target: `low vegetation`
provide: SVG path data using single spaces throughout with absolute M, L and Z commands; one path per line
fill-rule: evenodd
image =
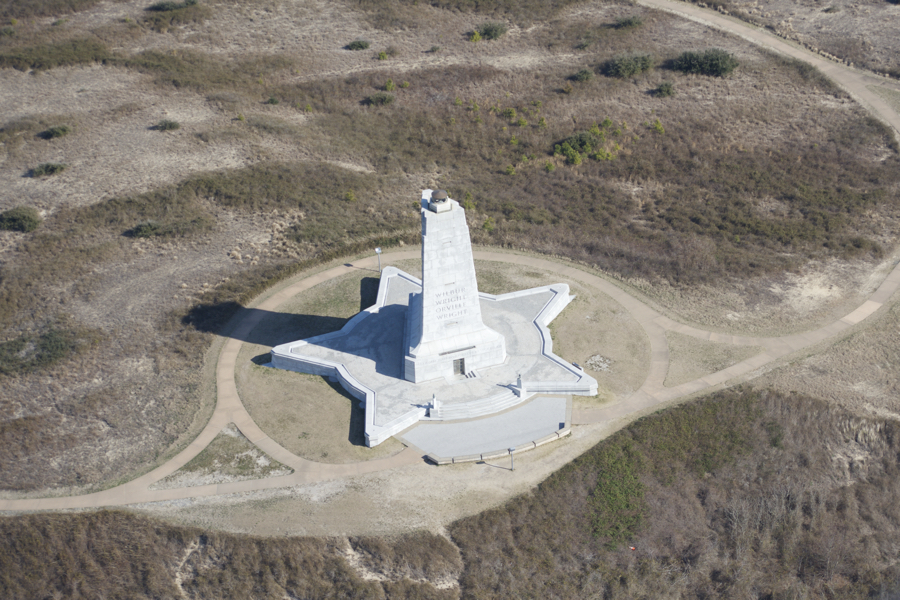
M 817 597 L 868 598 L 898 592 L 898 570 L 885 543 L 898 534 L 900 516 L 893 496 L 898 492 L 897 425 L 889 421 L 863 421 L 811 398 L 745 390 L 718 393 L 707 399 L 648 417 L 619 432 L 544 481 L 535 492 L 511 501 L 504 506 L 457 522 L 449 530 L 462 551 L 465 568 L 461 581 L 462 598 L 563 597 L 567 598 L 704 597 Z M 844 477 L 833 452 L 853 452 L 857 448 L 872 460 L 869 475 Z M 860 435 L 871 441 L 858 444 Z
M 180 125 L 177 121 L 171 120 L 162 120 L 154 126 L 154 129 L 161 131 L 172 131 L 180 129 Z
M 648 54 L 629 54 L 615 57 L 606 62 L 603 67 L 603 71 L 608 77 L 629 78 L 652 69 L 655 62 L 653 57 Z
M 504 23 L 496 22 L 487 22 L 478 26 L 476 30 L 481 39 L 490 40 L 497 40 L 508 32 L 508 28 Z
M 713 48 L 700 52 L 690 51 L 682 53 L 672 63 L 672 68 L 687 74 L 697 74 L 718 77 L 724 77 L 730 74 L 739 64 L 736 58 L 726 51 L 718 48 Z
M 64 321 L 49 324 L 39 333 L 28 333 L 8 341 L 0 342 L 0 376 L 21 375 L 49 367 L 89 347 L 98 341 L 96 333 L 76 327 Z
M 38 17 L 47 17 L 76 12 L 88 9 L 98 4 L 101 0 L 8 0 L 0 5 L 0 20 L 19 19 Z
M 676 92 L 674 84 L 670 82 L 662 82 L 654 91 L 654 95 L 658 97 L 663 98 L 674 96 Z
M 356 51 L 368 49 L 370 46 L 370 42 L 363 40 L 356 40 L 349 43 L 346 47 L 349 50 Z
M 391 538 L 255 538 L 164 524 L 122 512 L 30 515 L 1 519 L 0 590 L 4 598 L 87 597 L 81 590 L 109 597 L 179 597 L 175 571 L 184 556 L 177 580 L 188 597 L 225 599 L 269 596 L 373 598 L 605 598 L 670 597 L 674 598 L 795 597 L 890 598 L 900 592 L 892 542 L 900 534 L 898 432 L 894 421 L 858 418 L 809 397 L 741 388 L 649 416 L 608 438 L 525 494 L 499 507 L 449 525 L 452 542 L 435 534 L 417 533 Z M 385 575 L 382 581 L 363 580 L 343 557 L 348 543 L 363 568 Z M 459 579 L 460 589 L 440 590 L 427 582 Z M 866 472 L 851 470 L 835 454 L 859 460 Z M 122 549 L 139 548 L 139 556 Z
M 67 164 L 57 163 L 43 163 L 31 169 L 30 173 L 31 177 L 37 178 L 50 176 L 59 174 L 67 168 Z
M 60 125 L 51 127 L 37 135 L 42 138 L 48 140 L 62 137 L 67 135 L 71 132 L 71 128 L 67 125 Z
M 39 211 L 33 207 L 23 206 L 18 206 L 0 213 L 0 230 L 16 231 L 26 233 L 33 231 L 39 227 L 42 221 Z

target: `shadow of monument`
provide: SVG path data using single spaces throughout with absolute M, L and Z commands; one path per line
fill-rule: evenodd
M 254 308 L 246 308 L 235 302 L 195 305 L 182 319 L 182 323 L 199 331 L 220 335 L 248 343 L 269 347 L 307 339 L 340 330 L 350 319 L 345 318 L 307 314 L 284 313 Z M 400 356 L 405 315 L 405 307 L 392 305 L 382 308 L 379 312 L 364 319 L 354 330 L 352 335 L 339 337 L 325 342 L 321 345 L 374 361 L 377 374 L 400 378 Z M 360 311 L 376 303 L 380 279 L 376 277 L 365 277 L 360 282 Z
M 244 342 L 267 346 L 274 346 L 315 336 L 341 329 L 349 319 L 317 315 L 282 313 L 254 308 L 245 308 L 233 302 L 219 304 L 194 306 L 182 319 L 182 324 L 190 326 L 201 332 L 212 333 Z M 230 328 L 222 325 L 222 314 L 231 315 L 235 325 Z

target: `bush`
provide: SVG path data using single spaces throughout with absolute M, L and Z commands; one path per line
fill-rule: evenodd
M 701 52 L 686 51 L 673 61 L 672 67 L 676 70 L 691 74 L 700 74 L 710 76 L 723 77 L 728 75 L 740 64 L 733 56 L 724 50 L 716 48 L 712 48 Z
M 670 97 L 675 95 L 675 90 L 674 85 L 670 82 L 662 82 L 654 91 L 654 95 L 658 97 Z
M 583 82 L 587 81 L 593 78 L 593 72 L 588 69 L 581 69 L 570 78 L 573 80 Z
M 154 4 L 144 10 L 154 12 L 165 12 L 182 9 L 197 5 L 198 0 L 186 0 L 183 2 L 178 3 L 171 1 L 165 1 Z
M 370 46 L 370 42 L 363 40 L 356 40 L 349 43 L 345 48 L 352 51 L 356 51 L 368 49 Z
M 508 29 L 505 24 L 497 22 L 486 22 L 476 28 L 476 32 L 480 35 L 481 38 L 488 40 L 494 40 L 498 39 L 507 33 Z
M 5 27 L 0 27 L 0 37 L 7 36 L 14 36 L 15 34 L 15 28 L 11 26 L 3 26 Z
M 0 230 L 16 231 L 28 233 L 35 230 L 41 224 L 42 220 L 39 213 L 35 208 L 24 206 L 19 206 L 0 213 Z
M 68 165 L 57 163 L 44 163 L 31 170 L 31 176 L 36 178 L 41 177 L 55 175 L 60 173 L 66 169 Z
M 632 54 L 615 57 L 607 62 L 604 67 L 605 73 L 611 77 L 628 78 L 647 71 L 651 69 L 654 65 L 654 60 L 652 56 L 648 54 Z
M 617 19 L 613 26 L 616 29 L 626 29 L 639 27 L 642 23 L 642 19 L 638 16 L 630 16 Z
M 273 105 L 277 105 L 281 102 L 280 101 L 279 99 L 273 96 L 268 98 L 265 102 L 265 104 Z
M 161 120 L 154 128 L 159 131 L 169 131 L 176 130 L 180 129 L 180 125 L 178 122 L 171 120 Z
M 39 137 L 50 140 L 48 139 L 58 138 L 66 135 L 71 132 L 71 128 L 66 125 L 51 127 L 44 131 L 39 134 Z
M 153 221 L 147 221 L 137 225 L 132 229 L 126 232 L 128 236 L 139 238 L 147 238 L 164 235 L 165 233 L 165 229 L 159 222 Z
M 377 55 L 377 59 L 380 60 L 387 60 L 388 58 L 388 54 L 384 51 L 380 51 Z
M 371 106 L 382 106 L 390 104 L 394 101 L 394 95 L 384 92 L 379 92 L 374 94 L 367 97 L 364 103 Z

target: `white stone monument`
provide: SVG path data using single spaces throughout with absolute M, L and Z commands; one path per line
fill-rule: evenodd
M 405 354 L 403 366 L 403 379 L 416 383 L 440 378 L 471 375 L 479 369 L 502 364 L 506 359 L 505 337 L 483 324 L 470 237 L 464 209 L 444 191 L 424 190 L 421 203 L 422 237 L 422 292 L 411 294 L 404 338 Z

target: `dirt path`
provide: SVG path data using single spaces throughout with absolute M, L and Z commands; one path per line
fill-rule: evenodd
M 309 461 L 292 454 L 269 438 L 253 421 L 241 403 L 234 381 L 235 363 L 241 343 L 238 339 L 256 326 L 263 313 L 248 312 L 234 325 L 233 337 L 225 343 L 217 363 L 217 403 L 215 412 L 206 427 L 190 446 L 160 467 L 126 484 L 89 495 L 39 499 L 0 500 L 0 511 L 54 510 L 113 506 L 227 494 L 284 487 L 311 482 L 354 477 L 363 474 L 421 465 L 421 455 L 411 447 L 392 457 L 353 464 L 326 464 Z M 896 266 L 867 301 L 841 319 L 813 331 L 782 337 L 752 338 L 709 332 L 674 321 L 644 304 L 608 280 L 574 267 L 531 256 L 477 250 L 475 259 L 526 265 L 547 269 L 587 284 L 607 294 L 624 306 L 647 333 L 651 346 L 651 364 L 648 375 L 640 389 L 622 401 L 602 408 L 577 410 L 572 423 L 585 425 L 607 423 L 647 412 L 667 403 L 728 382 L 751 378 L 767 365 L 817 344 L 834 339 L 884 306 L 900 285 L 900 266 Z M 293 468 L 295 473 L 283 477 L 162 490 L 150 490 L 149 486 L 178 470 L 203 450 L 229 422 L 234 422 L 249 440 L 276 460 Z M 667 0 L 638 0 L 645 6 L 667 11 L 739 36 L 749 41 L 814 65 L 843 88 L 855 99 L 900 134 L 900 117 L 882 97 L 867 88 L 872 85 L 890 85 L 887 80 L 834 63 L 750 25 L 696 6 Z M 672 331 L 710 341 L 740 345 L 763 346 L 764 352 L 727 368 L 675 387 L 667 388 L 663 385 L 670 360 L 665 331 Z M 272 311 L 298 293 L 322 282 L 359 268 L 374 269 L 377 259 L 371 257 L 299 280 L 264 300 L 256 308 Z M 391 258 L 398 260 L 418 257 L 418 250 L 391 253 Z
M 855 69 L 827 59 L 802 47 L 777 36 L 767 31 L 726 15 L 691 4 L 674 0 L 637 0 L 637 4 L 667 12 L 726 32 L 746 40 L 754 44 L 811 64 L 840 86 L 854 99 L 881 120 L 888 124 L 900 140 L 900 116 L 883 97 L 867 88 L 873 85 L 888 87 L 892 89 L 900 89 L 896 82 L 884 77 Z
M 207 426 L 188 448 L 160 467 L 126 484 L 89 495 L 39 499 L 1 500 L 0 510 L 9 511 L 73 509 L 123 505 L 254 491 L 350 477 L 422 463 L 421 453 L 411 447 L 389 458 L 349 464 L 323 464 L 297 457 L 269 438 L 254 422 L 241 403 L 234 380 L 237 356 L 244 337 L 256 326 L 264 311 L 275 310 L 297 294 L 318 284 L 360 268 L 374 269 L 377 263 L 374 256 L 299 280 L 266 299 L 238 320 L 220 354 L 217 365 L 217 407 Z M 750 377 L 762 367 L 786 356 L 837 336 L 880 309 L 900 285 L 900 266 L 895 267 L 870 299 L 842 319 L 812 331 L 779 338 L 754 338 L 713 333 L 680 323 L 660 314 L 608 280 L 575 267 L 532 256 L 476 250 L 475 259 L 522 265 L 549 270 L 591 286 L 608 295 L 625 307 L 647 333 L 651 347 L 651 364 L 647 378 L 640 389 L 623 401 L 602 408 L 577 410 L 573 416 L 573 424 L 585 425 L 608 422 L 641 414 L 678 399 L 733 380 Z M 281 477 L 162 490 L 149 490 L 151 484 L 174 473 L 202 451 L 225 426 L 232 421 L 249 440 L 273 458 L 295 470 L 293 474 Z M 666 388 L 663 384 L 669 363 L 669 353 L 665 334 L 667 330 L 715 342 L 764 347 L 764 352 L 730 367 L 675 387 Z M 389 253 L 392 260 L 415 259 L 419 254 L 418 250 Z

